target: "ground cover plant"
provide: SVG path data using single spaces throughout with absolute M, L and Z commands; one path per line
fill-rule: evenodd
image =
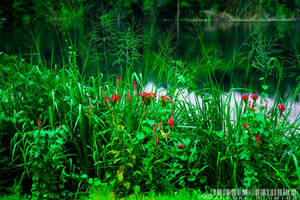
M 275 101 L 272 105 L 266 100 L 266 93 L 258 94 L 245 91 L 243 96 L 238 99 L 232 93 L 226 94 L 211 83 L 212 87 L 198 92 L 194 103 L 180 97 L 184 90 L 177 89 L 177 84 L 172 85 L 161 93 L 158 89 L 145 91 L 142 76 L 134 73 L 128 76 L 114 76 L 103 82 L 103 74 L 85 80 L 73 64 L 63 68 L 48 69 L 44 66 L 33 66 L 17 58 L 2 54 L 1 70 L 1 127 L 1 175 L 6 184 L 14 185 L 12 192 L 20 192 L 36 199 L 78 198 L 89 186 L 111 187 L 117 198 L 135 193 L 175 191 L 181 188 L 199 189 L 204 192 L 210 192 L 214 188 L 298 188 L 300 179 L 299 164 L 299 117 L 292 121 L 288 118 L 290 102 Z M 234 104 L 229 104 L 233 97 Z

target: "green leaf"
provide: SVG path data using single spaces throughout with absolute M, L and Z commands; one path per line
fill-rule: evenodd
M 186 179 L 188 179 L 188 181 L 192 182 L 196 180 L 196 177 L 194 176 L 190 176 Z
M 145 137 L 143 133 L 138 133 L 136 136 L 138 140 L 143 140 Z
M 268 85 L 262 85 L 262 87 L 264 90 L 268 90 L 269 89 Z
M 89 184 L 93 184 L 93 179 L 91 178 L 89 178 L 88 181 Z
M 85 174 L 83 174 L 82 173 L 81 178 L 86 179 L 88 176 Z
M 207 176 L 201 176 L 200 181 L 201 184 L 205 183 L 207 180 Z
M 224 132 L 222 131 L 218 131 L 217 130 L 216 135 L 221 138 L 224 136 Z

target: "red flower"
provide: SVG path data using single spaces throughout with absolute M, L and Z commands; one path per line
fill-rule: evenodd
M 256 103 L 257 98 L 258 100 L 258 96 L 255 92 L 255 94 L 251 95 L 251 97 Z
M 103 85 L 102 92 L 103 98 L 105 98 L 105 87 Z
M 156 134 L 155 136 L 155 143 L 157 146 L 158 143 L 158 139 Z
M 267 119 L 269 119 L 269 116 L 267 116 Z
M 183 141 L 181 145 L 175 145 L 180 149 L 184 147 L 184 144 Z
M 115 94 L 109 99 L 114 107 L 115 104 L 117 100 L 118 102 L 120 99 L 119 95 Z
M 281 115 L 285 110 L 286 109 L 284 104 L 280 104 L 282 105 L 278 105 L 278 108 L 280 112 Z
M 41 127 L 41 121 L 39 116 L 38 118 L 38 127 L 39 131 Z
M 131 97 L 129 96 L 129 92 L 127 90 L 127 100 L 130 102 L 131 101 Z
M 245 123 L 242 125 L 246 128 L 249 126 L 247 125 L 249 124 Z
M 268 108 L 268 104 L 266 102 L 265 104 L 265 110 L 269 109 Z
M 241 97 L 242 99 L 242 101 L 243 99 L 246 104 L 248 102 L 249 94 L 245 94 Z
M 172 128 L 174 123 L 173 119 L 171 117 L 168 121 L 168 124 L 170 128 Z
M 138 95 L 137 89 L 137 85 L 135 80 L 134 82 L 134 86 L 135 94 Z
M 143 92 L 141 93 L 140 94 L 141 98 L 142 96 L 142 103 L 146 104 L 144 105 L 149 105 L 154 98 L 156 98 L 156 94 L 155 93 L 151 93 Z
M 257 147 L 260 141 L 260 136 L 255 136 L 256 144 Z
M 117 76 L 117 82 L 116 80 L 117 84 L 117 90 L 119 90 L 119 84 L 120 78 L 121 77 Z
M 161 132 L 161 120 L 159 118 L 159 129 Z
M 60 126 L 56 125 L 56 129 L 60 128 L 58 127 Z
M 156 124 L 154 124 L 153 127 L 153 137 L 154 137 L 156 130 Z
M 108 105 L 108 101 L 107 96 L 104 101 L 105 104 Z
M 91 115 L 92 113 L 91 102 L 89 102 L 89 111 Z
M 167 98 L 166 95 L 162 95 L 164 96 L 161 96 L 161 99 L 162 105 L 165 105 L 169 100 L 168 96 Z

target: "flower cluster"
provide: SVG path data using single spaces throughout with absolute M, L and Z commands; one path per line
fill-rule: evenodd
M 163 95 L 161 98 L 162 107 L 163 106 L 170 100 L 168 97 L 165 96 L 167 95 Z
M 157 94 L 153 93 L 148 92 L 150 93 L 145 92 L 141 92 L 143 93 L 140 93 L 140 95 L 142 99 L 142 104 L 143 102 L 146 106 L 150 104 L 153 99 L 156 98 L 156 95 Z
M 117 94 L 115 94 L 109 99 L 113 106 L 114 106 L 117 101 L 120 101 L 120 96 Z

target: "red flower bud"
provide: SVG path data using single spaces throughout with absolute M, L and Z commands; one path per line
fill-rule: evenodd
M 138 95 L 137 89 L 137 85 L 135 80 L 134 83 L 134 87 L 135 95 Z
M 121 77 L 117 76 L 117 82 L 116 80 L 117 84 L 117 90 L 119 90 L 119 84 L 120 78 Z
M 161 120 L 159 118 L 159 129 L 161 132 Z
M 144 103 L 145 105 L 149 105 L 154 98 L 156 98 L 156 94 L 155 93 L 151 93 L 144 92 L 140 93 L 140 95 L 141 96 L 143 101 L 141 102 Z
M 257 98 L 258 100 L 258 96 L 255 92 L 255 94 L 251 95 L 251 97 L 256 103 Z
M 242 101 L 243 99 L 245 103 L 247 103 L 249 98 L 249 94 L 245 94 L 241 97 L 242 99 Z
M 169 100 L 168 96 L 167 98 L 166 95 L 164 95 L 161 97 L 161 101 L 162 105 L 165 105 Z
M 153 137 L 154 137 L 156 130 L 156 124 L 154 124 L 153 127 Z
M 104 101 L 105 104 L 108 105 L 108 101 L 107 96 Z
M 169 127 L 172 128 L 174 123 L 174 122 L 172 118 L 169 118 L 168 123 Z
M 92 113 L 91 102 L 89 102 L 89 110 L 91 116 Z
M 127 90 L 127 100 L 130 102 L 131 101 L 131 97 L 129 96 L 129 92 Z
M 245 123 L 242 125 L 246 128 L 249 126 L 247 125 L 249 124 Z
M 255 136 L 256 144 L 256 146 L 258 146 L 260 141 L 260 136 Z
M 157 146 L 158 143 L 158 139 L 156 134 L 155 136 L 155 143 Z
M 278 105 L 278 108 L 281 114 L 286 110 L 284 109 L 286 109 L 284 104 L 280 104 L 282 105 Z
M 120 99 L 119 95 L 115 94 L 109 99 L 114 107 L 115 104 L 117 100 L 118 102 Z
M 56 125 L 56 129 L 60 128 L 58 127 L 60 126 Z
M 265 104 L 265 110 L 269 109 L 268 108 L 268 104 L 266 102 Z
M 40 130 L 41 126 L 41 121 L 39 116 L 38 118 L 38 130 Z

